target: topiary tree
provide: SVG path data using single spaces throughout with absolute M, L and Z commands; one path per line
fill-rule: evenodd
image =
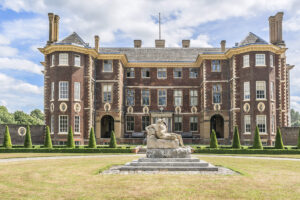
M 232 148 L 239 149 L 241 148 L 240 140 L 239 135 L 238 127 L 236 126 L 235 125 L 234 132 L 233 140 L 232 144 Z
M 210 135 L 210 148 L 218 148 L 218 143 L 216 135 L 215 130 L 213 129 Z
M 26 133 L 24 143 L 24 147 L 27 148 L 32 148 L 31 134 L 30 130 L 30 126 L 28 124 L 27 126 Z
M 259 132 L 258 126 L 256 126 L 254 137 L 253 147 L 251 148 L 256 149 L 263 149 L 263 148 L 260 137 Z
M 88 147 L 91 148 L 96 148 L 96 143 L 94 131 L 93 127 L 91 127 L 89 138 L 89 143 Z
M 115 135 L 114 131 L 111 132 L 109 147 L 112 148 L 116 148 L 117 146 Z
M 277 129 L 276 138 L 275 145 L 275 149 L 284 149 L 284 145 L 283 144 L 281 132 L 279 126 Z
M 70 125 L 68 134 L 67 147 L 70 148 L 75 148 L 75 144 L 73 136 L 72 125 L 71 127 Z
M 3 147 L 10 149 L 11 148 L 12 148 L 11 138 L 10 135 L 8 126 L 6 126 L 5 133 L 4 132 Z
M 298 141 L 298 143 L 297 148 L 300 149 L 300 128 L 299 128 Z
M 44 143 L 44 147 L 47 148 L 52 148 L 52 140 L 51 139 L 49 126 L 46 126 L 46 133 Z

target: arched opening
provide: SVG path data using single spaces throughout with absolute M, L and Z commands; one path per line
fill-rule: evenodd
M 102 117 L 101 122 L 101 138 L 110 138 L 111 131 L 115 130 L 114 129 L 114 121 L 113 117 L 109 115 L 106 115 Z
M 224 120 L 222 116 L 220 115 L 215 115 L 211 117 L 210 124 L 211 124 L 210 126 L 210 130 L 214 129 L 216 133 L 217 138 L 224 138 Z

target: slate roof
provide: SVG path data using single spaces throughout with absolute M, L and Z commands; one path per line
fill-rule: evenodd
M 75 32 L 73 32 L 73 33 L 62 40 L 56 43 L 57 44 L 73 44 L 82 46 L 87 47 L 89 47 L 89 45 L 83 41 L 83 39 Z
M 249 32 L 249 33 L 244 40 L 243 40 L 239 43 L 239 47 L 242 46 L 248 45 L 251 44 L 268 44 L 268 42 L 267 42 L 258 36 L 251 32 Z

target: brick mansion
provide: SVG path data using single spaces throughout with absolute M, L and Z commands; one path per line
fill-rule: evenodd
M 287 49 L 282 37 L 282 27 L 283 13 L 279 12 L 274 16 L 269 16 L 269 42 L 250 32 L 241 42 L 232 47 L 227 47 L 225 40 L 220 41 L 220 46 L 211 48 L 190 47 L 190 40 L 182 40 L 182 47 L 165 47 L 165 39 L 154 40 L 155 47 L 143 47 L 142 40 L 134 40 L 133 47 L 102 47 L 99 36 L 95 35 L 93 47 L 88 44 L 75 32 L 59 41 L 59 16 L 49 12 L 49 40 L 45 46 L 39 49 L 44 55 L 45 59 L 42 63 L 44 67 L 44 104 L 45 122 L 50 128 L 54 144 L 64 144 L 67 140 L 68 128 L 72 126 L 76 143 L 82 145 L 88 142 L 90 128 L 94 126 L 97 144 L 101 144 L 109 141 L 110 133 L 114 130 L 118 143 L 135 144 L 141 144 L 146 136 L 145 127 L 162 117 L 165 121 L 169 132 L 181 134 L 185 143 L 205 144 L 209 142 L 211 129 L 215 130 L 220 144 L 227 144 L 231 142 L 234 126 L 238 126 L 242 144 L 252 144 L 255 127 L 258 126 L 263 144 L 270 145 L 275 142 L 276 127 L 282 127 L 289 126 L 290 94 L 290 86 L 289 71 L 294 67 L 286 63 L 285 53 Z

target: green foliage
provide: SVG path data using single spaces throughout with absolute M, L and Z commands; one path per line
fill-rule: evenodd
M 75 148 L 75 144 L 73 136 L 72 125 L 71 127 L 70 125 L 68 134 L 67 147 L 70 148 Z
M 42 110 L 37 109 L 33 109 L 35 110 L 31 111 L 30 116 L 35 119 L 36 119 L 38 124 L 41 125 L 45 124 L 44 123 L 44 114 L 40 111 Z
M 259 132 L 258 126 L 256 126 L 254 137 L 253 147 L 251 148 L 256 149 L 263 149 L 263 148 L 260 137 Z
M 294 127 L 300 127 L 300 116 L 299 112 L 294 110 L 295 109 L 291 109 L 291 126 Z
M 94 131 L 93 127 L 91 127 L 89 138 L 89 143 L 88 147 L 91 148 L 96 148 L 96 143 Z
M 109 147 L 112 148 L 116 148 L 117 146 L 115 135 L 114 131 L 111 132 Z
M 0 124 L 14 124 L 16 123 L 14 117 L 14 115 L 8 112 L 7 108 L 4 106 L 0 106 Z
M 238 128 L 239 127 L 235 126 L 234 131 L 233 141 L 232 144 L 232 148 L 236 149 L 240 149 L 241 147 Z
M 298 143 L 297 148 L 300 149 L 300 128 L 299 130 L 298 139 Z
M 24 148 L 11 148 L 13 149 L 0 148 L 0 153 L 44 153 L 133 153 L 133 149 L 121 148 L 94 148 L 96 149 L 90 148 L 50 148 L 52 149 L 46 148 L 30 148 L 32 149 Z
M 201 153 L 205 154 L 209 153 L 216 154 L 300 154 L 300 149 L 219 149 L 204 148 L 202 149 L 195 149 L 194 153 Z
M 3 147 L 8 148 L 8 149 L 12 148 L 11 138 L 10 135 L 8 126 L 6 126 L 5 133 L 4 134 Z
M 47 126 L 46 129 L 46 133 L 45 137 L 44 146 L 46 148 L 52 148 L 52 140 L 51 139 L 49 126 Z
M 24 143 L 24 147 L 27 148 L 32 148 L 31 134 L 30 130 L 30 126 L 28 124 L 26 131 L 26 133 Z
M 283 144 L 281 132 L 279 126 L 277 129 L 276 138 L 275 145 L 275 149 L 284 149 L 284 145 Z
M 213 129 L 210 135 L 210 148 L 218 148 L 218 143 L 216 135 L 215 130 Z

